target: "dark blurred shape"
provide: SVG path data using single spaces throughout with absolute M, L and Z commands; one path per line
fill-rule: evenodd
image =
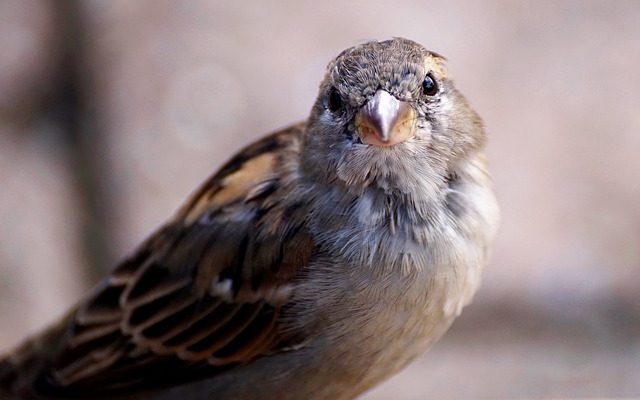
M 0 3 L 0 48 L 2 52 L 0 59 L 0 119 L 5 123 L 12 123 L 23 125 L 36 114 L 45 96 L 52 88 L 60 56 L 60 39 L 55 22 L 55 7 L 53 3 L 34 0 L 5 0 Z

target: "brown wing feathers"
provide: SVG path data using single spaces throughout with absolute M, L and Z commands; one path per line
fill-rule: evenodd
M 249 147 L 229 162 L 195 194 L 173 221 L 147 240 L 136 254 L 122 264 L 94 290 L 94 294 L 79 306 L 63 335 L 59 349 L 52 358 L 45 382 L 53 390 L 89 389 L 96 393 L 115 388 L 132 388 L 155 375 L 173 379 L 187 379 L 198 374 L 180 374 L 181 369 L 212 373 L 217 370 L 246 362 L 276 349 L 276 345 L 282 340 L 278 325 L 278 317 L 291 291 L 289 282 L 311 254 L 312 244 L 303 226 L 292 225 L 285 214 L 298 212 L 295 207 L 282 204 L 282 184 L 274 173 L 283 147 L 290 145 L 299 132 L 299 127 L 267 138 Z

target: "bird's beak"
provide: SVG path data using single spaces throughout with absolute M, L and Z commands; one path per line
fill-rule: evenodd
M 406 102 L 397 99 L 387 91 L 383 90 L 378 90 L 372 98 L 357 112 L 355 120 L 356 128 L 361 139 L 364 143 L 377 146 L 392 146 L 405 141 L 414 135 L 415 117 L 415 111 L 413 107 Z

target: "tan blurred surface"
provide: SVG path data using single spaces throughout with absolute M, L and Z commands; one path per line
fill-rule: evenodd
M 481 293 L 441 343 L 401 374 L 364 396 L 368 399 L 598 397 L 640 397 L 640 166 L 640 1 L 486 2 L 365 1 L 283 2 L 264 2 L 80 1 L 80 54 L 84 74 L 79 84 L 90 111 L 83 124 L 92 134 L 83 146 L 96 173 L 94 185 L 102 219 L 91 219 L 77 186 L 79 172 L 69 160 L 63 130 L 40 109 L 60 73 L 57 69 L 55 2 L 4 0 L 0 10 L 0 96 L 0 348 L 6 348 L 54 318 L 89 286 L 90 267 L 83 233 L 92 222 L 108 246 L 108 265 L 122 257 L 178 207 L 188 193 L 237 149 L 265 133 L 307 116 L 326 63 L 342 49 L 364 40 L 403 35 L 445 55 L 458 85 L 484 118 L 490 134 L 489 155 L 504 219 Z

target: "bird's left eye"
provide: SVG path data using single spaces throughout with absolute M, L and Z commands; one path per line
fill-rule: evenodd
M 336 88 L 331 88 L 328 99 L 327 106 L 330 111 L 334 113 L 340 110 L 343 106 L 343 102 L 341 97 Z
M 430 73 L 425 76 L 422 86 L 423 89 L 423 93 L 428 96 L 432 96 L 438 93 L 438 86 L 435 80 L 431 74 L 432 73 Z

